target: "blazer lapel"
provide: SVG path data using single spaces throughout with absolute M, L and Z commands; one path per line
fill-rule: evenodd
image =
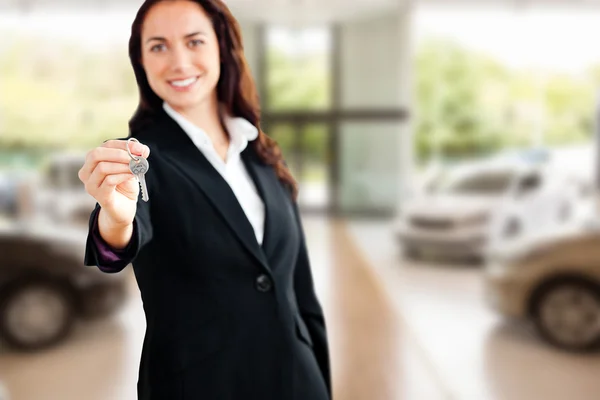
M 262 247 L 268 259 L 268 255 L 272 253 L 273 247 L 277 241 L 273 240 L 278 236 L 278 223 L 277 225 L 274 211 L 277 206 L 276 199 L 276 195 L 279 188 L 272 184 L 278 181 L 276 174 L 272 167 L 261 162 L 250 143 L 241 155 L 242 159 L 265 205 L 265 214 L 264 233 Z
M 160 157 L 167 160 L 185 175 L 205 194 L 212 204 L 249 252 L 262 264 L 265 269 L 270 270 L 266 256 L 258 244 L 253 228 L 230 186 L 196 146 L 176 122 L 163 112 L 161 116 L 161 122 L 154 131 L 152 139 L 156 142 Z

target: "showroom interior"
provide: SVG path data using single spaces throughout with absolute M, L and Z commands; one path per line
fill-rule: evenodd
M 550 25 L 556 27 L 561 15 L 574 14 L 563 29 L 576 28 L 578 15 L 600 16 L 600 2 L 494 0 L 485 5 L 469 0 L 442 2 L 434 0 L 225 0 L 242 29 L 245 54 L 261 99 L 261 129 L 278 142 L 290 169 L 300 184 L 299 202 L 317 291 L 325 312 L 330 339 L 334 400 L 484 400 L 557 399 L 590 400 L 600 398 L 600 356 L 583 338 L 585 334 L 600 341 L 600 258 L 595 203 L 595 175 L 596 97 L 585 98 L 591 120 L 582 150 L 533 153 L 544 144 L 538 133 L 537 92 L 518 111 L 533 119 L 534 132 L 515 150 L 474 160 L 444 160 L 441 153 L 420 151 L 423 111 L 418 108 L 419 73 L 417 59 L 423 25 L 438 34 L 459 31 L 463 20 L 486 37 L 514 36 L 502 50 L 509 54 L 521 20 L 533 21 L 551 10 Z M 101 85 L 114 86 L 100 68 L 69 58 L 43 64 L 53 51 L 45 45 L 55 40 L 75 43 L 73 48 L 97 48 L 99 58 L 119 57 L 119 65 L 128 66 L 126 47 L 131 21 L 142 0 L 0 0 L 0 66 L 9 95 L 0 101 L 0 179 L 6 170 L 10 178 L 36 176 L 48 149 L 86 151 L 96 139 L 107 139 L 134 109 L 135 84 L 108 94 L 84 102 L 108 104 L 120 113 L 86 139 L 66 133 L 57 146 L 43 131 L 54 123 L 60 131 L 61 118 L 51 117 L 63 107 L 72 107 L 80 120 L 67 123 L 72 132 L 103 120 L 68 102 L 78 98 L 66 96 L 54 106 L 26 98 L 32 92 L 52 96 L 58 85 L 42 72 L 49 64 L 99 78 L 89 86 L 103 94 Z M 130 267 L 119 274 L 128 292 L 116 312 L 104 318 L 78 322 L 67 338 L 49 348 L 22 352 L 0 341 L 0 400 L 128 400 L 135 397 L 140 351 L 145 329 L 143 305 Z M 46 197 L 33 195 L 34 199 L 21 214 L 0 208 L 0 231 L 13 233 L 33 224 L 37 233 L 50 219 L 53 205 L 36 207 Z M 551 333 L 552 305 L 542 308 L 544 295 L 557 303 L 568 298 L 585 305 L 563 318 L 588 330 L 576 338 Z M 498 197 L 492 201 L 451 195 L 463 177 L 478 179 Z M 81 246 L 87 236 L 86 210 L 77 221 L 60 221 Z M 586 18 L 577 43 L 553 42 L 557 52 L 573 47 L 594 47 Z M 20 123 L 35 131 L 47 147 L 36 147 L 13 130 Z M 552 53 L 541 33 L 531 40 L 530 53 Z M 442 97 L 450 93 L 448 82 L 438 81 L 430 89 Z M 76 81 L 64 84 L 72 93 L 78 93 Z M 22 122 L 40 110 L 38 122 Z M 45 37 L 44 47 L 27 38 Z M 44 83 L 22 86 L 32 77 Z M 453 176 L 455 163 L 467 165 Z M 482 14 L 495 24 L 476 21 Z M 591 50 L 588 59 L 600 63 Z M 538 39 L 548 48 L 536 49 Z M 565 93 L 563 103 L 575 101 Z M 510 209 L 510 217 L 498 210 Z

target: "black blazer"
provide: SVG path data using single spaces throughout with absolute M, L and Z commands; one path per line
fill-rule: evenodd
M 323 311 L 315 293 L 304 235 L 297 207 L 271 167 L 262 164 L 250 143 L 242 153 L 242 158 L 266 206 L 265 232 L 262 246 L 258 244 L 251 225 L 228 184 L 196 147 L 179 125 L 161 109 L 150 127 L 131 134 L 151 149 L 146 177 L 150 202 L 138 201 L 131 246 L 133 267 L 143 302 L 147 325 L 141 357 L 138 385 L 138 398 L 146 400 L 287 400 L 325 400 L 331 397 L 331 386 L 327 335 Z M 98 251 L 89 231 L 84 264 L 98 266 Z M 90 217 L 90 230 L 99 208 L 98 204 Z

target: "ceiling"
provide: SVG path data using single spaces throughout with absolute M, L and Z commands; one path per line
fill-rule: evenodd
M 409 0 L 224 0 L 238 19 L 268 21 L 326 21 L 350 18 L 368 13 L 379 13 L 399 7 Z M 0 0 L 0 9 L 7 9 L 17 11 L 24 11 L 46 9 L 82 9 L 86 10 L 93 9 L 136 9 L 144 0 Z
M 238 19 L 281 23 L 296 22 L 304 23 L 308 22 L 313 23 L 335 21 L 364 17 L 370 14 L 379 14 L 398 10 L 411 4 L 421 6 L 445 8 L 454 8 L 462 6 L 476 7 L 525 8 L 537 7 L 600 8 L 600 0 L 224 0 Z M 18 11 L 24 11 L 46 9 L 79 9 L 88 10 L 116 8 L 134 11 L 144 0 L 0 0 L 0 9 Z

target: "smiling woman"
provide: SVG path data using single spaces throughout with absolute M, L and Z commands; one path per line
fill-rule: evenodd
M 129 50 L 140 96 L 138 107 L 130 122 L 130 136 L 139 140 L 129 150 L 128 141 L 118 137 L 90 151 L 78 175 L 88 192 L 98 203 L 91 215 L 84 263 L 114 274 L 132 263 L 144 305 L 146 332 L 140 364 L 137 398 L 145 400 L 190 399 L 330 400 L 331 392 L 327 331 L 323 312 L 315 290 L 296 198 L 296 185 L 275 142 L 261 131 L 258 96 L 244 56 L 239 25 L 221 0 L 146 0 L 141 7 L 132 26 Z M 147 199 L 139 200 L 139 186 L 129 168 L 131 153 L 147 158 L 150 167 L 145 175 Z

